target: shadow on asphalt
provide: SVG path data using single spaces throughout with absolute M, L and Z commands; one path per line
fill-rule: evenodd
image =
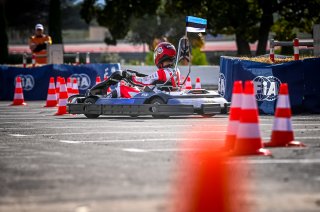
M 169 120 L 189 119 L 224 119 L 228 117 L 226 116 L 215 116 L 211 117 L 193 116 L 181 116 L 177 117 L 161 118 L 156 118 L 144 116 L 142 117 L 136 117 L 120 116 L 114 117 L 116 116 L 111 117 L 105 116 L 101 116 L 101 117 L 90 119 L 86 117 L 59 117 L 59 119 L 64 119 L 71 120 L 69 119 L 75 120 L 73 119 L 85 120 L 83 119 L 92 120 L 99 120 L 103 119 L 104 121 L 105 119 L 112 120 Z

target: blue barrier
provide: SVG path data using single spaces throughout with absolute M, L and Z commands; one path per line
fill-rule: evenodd
M 65 78 L 69 77 L 73 77 L 77 78 L 80 93 L 84 94 L 88 88 L 90 88 L 95 84 L 96 76 L 99 75 L 103 79 L 105 75 L 110 76 L 112 72 L 120 69 L 120 64 L 85 64 L 77 66 L 67 65 L 62 64 L 60 65 L 47 65 L 39 67 L 31 68 L 22 68 L 7 66 L 0 66 L 0 100 L 12 100 L 14 93 L 14 85 L 16 76 L 21 76 L 22 80 L 22 84 L 24 95 L 25 100 L 44 100 L 47 98 L 47 94 L 50 77 L 56 77 L 60 76 Z
M 250 61 L 229 57 L 221 57 L 220 64 L 219 89 L 219 93 L 229 101 L 231 101 L 233 82 L 237 80 L 245 81 L 248 80 L 253 80 L 255 86 L 256 98 L 258 102 L 258 107 L 260 112 L 266 114 L 274 114 L 280 83 L 288 83 L 289 89 L 291 107 L 294 113 L 303 112 L 320 113 L 320 85 L 319 81 L 320 77 L 320 58 L 312 58 L 279 64 L 269 64 Z

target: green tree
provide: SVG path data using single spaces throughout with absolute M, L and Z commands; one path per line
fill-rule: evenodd
M 279 14 L 279 18 L 277 19 L 272 27 L 272 30 L 275 34 L 275 39 L 278 40 L 290 41 L 297 37 L 297 32 L 306 32 L 312 34 L 313 25 L 320 22 L 320 17 L 319 13 L 320 9 L 320 0 L 305 1 L 301 0 L 297 0 L 295 1 L 289 1 L 284 4 L 280 6 L 278 16 Z M 281 54 L 293 54 L 293 47 L 282 47 L 280 53 Z
M 157 0 L 150 3 L 146 0 L 132 0 L 126 1 L 122 0 L 114 1 L 106 1 L 106 5 L 103 7 L 94 6 L 97 0 L 85 0 L 83 4 L 83 10 L 87 11 L 87 15 L 85 20 L 90 20 L 96 16 L 99 24 L 109 28 L 113 37 L 106 39 L 106 43 L 116 43 L 116 39 L 124 38 L 129 30 L 131 34 L 130 39 L 134 42 L 140 42 L 150 40 L 148 33 L 158 33 L 157 26 L 154 20 L 169 20 L 160 24 L 170 25 L 174 19 L 173 17 L 184 17 L 187 15 L 192 15 L 202 17 L 208 19 L 208 32 L 212 34 L 224 34 L 235 35 L 238 55 L 251 55 L 249 43 L 258 42 L 256 51 L 256 55 L 265 54 L 270 31 L 274 23 L 281 25 L 283 19 L 290 22 L 294 27 L 290 26 L 293 31 L 297 28 L 302 31 L 311 31 L 313 24 L 319 21 L 320 0 L 251 0 L 216 0 L 212 1 L 202 0 Z M 135 18 L 141 18 L 138 25 Z M 176 25 L 177 28 L 184 25 Z M 130 20 L 135 20 L 130 24 Z
M 0 0 L 0 42 L 0 64 L 5 64 L 8 58 L 8 43 L 7 28 L 5 12 L 5 2 L 4 0 Z
M 61 44 L 63 42 L 62 40 L 62 36 L 61 17 L 61 5 L 60 0 L 50 0 L 49 9 L 49 34 L 52 38 L 52 42 L 57 44 Z
M 195 65 L 208 65 L 207 58 L 206 59 L 206 54 L 202 52 L 201 51 L 199 47 L 197 48 L 193 48 L 192 51 L 192 64 Z
M 250 41 L 256 40 L 257 36 L 257 29 L 255 20 L 257 19 L 258 15 L 256 6 L 253 2 L 245 0 L 233 0 L 225 1 L 221 0 L 211 1 L 201 0 L 197 1 L 187 0 L 167 0 L 166 9 L 171 15 L 178 14 L 185 14 L 202 17 L 208 19 L 208 32 L 212 34 L 236 34 L 236 42 L 239 55 L 251 55 L 249 44 Z
M 7 0 L 5 5 L 6 11 L 6 15 L 8 23 L 8 27 L 9 27 L 16 30 L 27 30 L 31 28 L 32 30 L 36 23 L 43 23 L 41 24 L 47 25 L 48 11 L 49 7 L 48 0 L 45 1 L 41 0 L 24 1 L 18 0 Z
M 96 0 L 84 0 L 82 4 L 81 3 L 80 15 L 82 19 L 84 19 L 87 24 L 89 24 L 90 23 L 92 19 L 96 18 L 97 12 Z
M 276 29 L 281 29 L 281 24 L 284 23 L 283 19 L 291 24 L 285 26 L 290 27 L 287 31 L 295 31 L 297 28 L 303 31 L 310 32 L 314 23 L 319 22 L 320 0 L 310 0 L 308 1 L 302 0 L 227 0 L 229 1 L 219 0 L 212 1 L 202 0 L 194 1 L 190 0 L 167 0 L 166 11 L 171 12 L 172 15 L 177 14 L 188 14 L 203 17 L 208 19 L 208 31 L 213 34 L 235 34 L 238 52 L 239 55 L 250 55 L 249 43 L 258 41 L 256 53 L 258 55 L 265 53 L 268 39 L 271 28 L 274 24 L 274 17 L 277 13 L 279 17 L 279 21 L 275 22 L 280 26 Z
M 141 17 L 145 15 L 155 14 L 162 0 L 153 0 L 151 4 L 149 0 L 129 0 L 105 1 L 105 6 L 101 7 L 96 5 L 96 0 L 84 0 L 81 11 L 81 17 L 88 23 L 94 18 L 96 18 L 100 26 L 103 26 L 108 28 L 112 36 L 104 39 L 107 44 L 116 44 L 117 39 L 121 39 L 126 36 L 130 29 L 130 22 L 131 18 L 137 17 Z M 147 31 L 149 26 L 145 26 Z

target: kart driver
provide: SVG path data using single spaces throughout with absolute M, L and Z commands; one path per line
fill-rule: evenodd
M 169 85 L 175 88 L 179 86 L 180 78 L 180 73 L 178 69 L 174 75 L 174 65 L 176 58 L 176 51 L 175 46 L 168 42 L 160 42 L 156 47 L 154 51 L 154 60 L 156 67 L 157 65 L 158 70 L 150 75 L 143 77 L 139 77 L 132 73 L 125 71 L 122 72 L 122 76 L 130 80 L 138 85 L 144 86 L 148 86 L 152 88 L 157 84 L 163 84 L 168 81 L 169 82 L 165 85 Z M 140 92 L 140 90 L 134 87 L 131 87 L 123 83 L 117 86 L 117 97 L 128 98 L 133 97 L 135 94 Z

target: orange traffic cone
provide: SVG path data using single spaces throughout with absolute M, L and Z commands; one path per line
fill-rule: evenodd
M 77 80 L 76 78 L 73 79 L 73 83 L 72 86 L 73 84 L 72 91 L 72 95 L 76 95 L 80 93 L 79 92 Z
M 107 81 L 108 80 L 108 76 L 106 76 L 108 75 L 104 76 L 104 81 Z M 110 93 L 111 92 L 111 88 L 109 87 L 108 86 L 107 93 Z
M 240 120 L 241 110 L 241 99 L 243 90 L 241 81 L 235 81 L 233 85 L 233 89 L 231 102 L 229 119 L 225 141 L 225 150 L 233 150 L 235 144 L 237 132 Z
M 65 81 L 65 79 L 64 78 L 60 78 L 60 89 L 59 96 L 58 109 L 57 113 L 54 114 L 57 115 L 63 115 L 67 113 L 66 111 L 66 107 L 68 95 L 66 86 Z
M 47 99 L 45 107 L 53 107 L 57 106 L 58 100 L 56 90 L 55 88 L 54 77 L 50 77 L 49 87 L 48 90 Z
M 244 164 L 238 164 L 231 161 L 230 157 L 226 156 L 223 152 L 217 150 L 213 142 L 201 142 L 197 142 L 197 150 L 188 152 L 188 151 L 181 153 L 179 164 L 183 164 L 184 167 L 179 167 L 180 173 L 174 183 L 173 195 L 172 196 L 173 201 L 169 204 L 168 211 L 177 212 L 230 212 L 234 211 L 241 212 L 247 212 L 251 211 L 249 206 L 245 204 L 247 200 L 247 193 L 243 187 L 246 187 L 247 183 L 243 176 L 243 175 L 246 170 L 243 168 Z
M 200 77 L 197 77 L 196 80 L 195 89 L 201 89 L 201 84 Z
M 100 83 L 101 83 L 101 79 L 100 76 L 96 76 L 96 85 Z
M 16 82 L 14 95 L 13 102 L 11 105 L 14 106 L 23 105 L 27 105 L 24 101 L 23 89 L 22 86 L 21 81 L 21 77 L 19 76 L 17 77 L 16 78 Z
M 186 82 L 186 84 L 185 89 L 189 90 L 192 89 L 191 79 L 189 75 Z
M 58 100 L 59 100 L 60 84 L 60 78 L 62 77 L 58 76 L 57 78 L 56 85 L 56 92 Z
M 271 141 L 268 143 L 263 144 L 267 147 L 295 147 L 297 146 L 302 147 L 306 146 L 302 143 L 297 141 L 294 141 L 294 135 L 292 127 L 291 118 L 291 111 L 289 98 L 288 85 L 287 83 L 283 83 L 282 85 L 281 83 L 278 99 L 277 101 L 275 117 L 272 130 Z
M 261 138 L 259 126 L 258 114 L 257 103 L 255 97 L 254 90 L 254 86 L 252 81 L 245 81 L 245 87 L 244 92 L 241 99 L 241 109 L 240 122 L 238 127 L 235 145 L 234 151 L 233 149 L 232 154 L 235 155 L 271 155 L 271 152 L 269 150 L 263 149 L 263 144 Z
M 73 90 L 72 80 L 69 76 L 67 79 L 67 87 L 68 97 L 72 95 L 72 88 Z

